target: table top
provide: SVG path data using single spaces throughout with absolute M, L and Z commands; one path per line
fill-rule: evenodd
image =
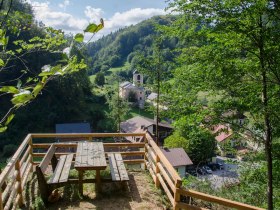
M 105 169 L 107 165 L 105 155 L 103 144 L 102 142 L 79 142 L 78 145 L 76 154 L 75 163 L 74 167 L 78 170 L 103 170 Z

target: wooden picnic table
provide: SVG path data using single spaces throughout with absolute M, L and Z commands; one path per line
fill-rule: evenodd
M 102 142 L 79 142 L 77 148 L 75 163 L 74 167 L 78 170 L 79 174 L 79 191 L 82 196 L 83 194 L 83 177 L 84 171 L 89 170 L 95 170 L 96 172 L 95 180 L 96 184 L 96 189 L 99 193 L 101 190 L 101 185 L 100 170 L 105 170 L 107 166 L 104 149 L 103 144 Z

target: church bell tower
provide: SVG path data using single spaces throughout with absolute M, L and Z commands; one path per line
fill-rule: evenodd
M 133 85 L 136 86 L 142 86 L 143 84 L 143 75 L 141 74 L 136 70 L 133 72 Z

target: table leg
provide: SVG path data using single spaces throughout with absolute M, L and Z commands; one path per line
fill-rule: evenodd
M 77 171 L 79 172 L 79 192 L 82 197 L 83 194 L 83 175 L 84 171 L 82 170 Z
M 101 192 L 101 183 L 100 174 L 100 170 L 96 170 L 96 190 L 97 192 Z

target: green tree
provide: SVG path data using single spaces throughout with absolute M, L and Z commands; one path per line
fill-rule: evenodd
M 159 125 L 158 127 L 160 116 L 160 103 L 161 105 L 160 97 L 161 93 L 162 85 L 168 78 L 166 72 L 166 70 L 167 62 L 164 62 L 164 60 L 161 49 L 162 49 L 163 45 L 163 41 L 161 37 L 154 37 L 153 51 L 152 55 L 148 56 L 141 54 L 137 57 L 135 56 L 132 60 L 132 64 L 134 60 L 137 60 L 137 69 L 139 69 L 142 73 L 146 75 L 154 81 L 153 86 L 152 84 L 150 88 L 156 92 L 157 93 L 156 102 L 156 107 L 154 111 L 154 113 L 156 117 L 156 133 L 155 135 L 156 139 L 156 143 L 159 144 Z
M 189 146 L 189 141 L 178 133 L 179 132 L 174 132 L 173 134 L 167 137 L 164 141 L 164 147 L 171 148 L 182 148 L 187 152 L 188 152 Z
M 0 97 L 4 98 L 5 106 L 0 112 L 0 132 L 5 131 L 11 121 L 14 117 L 15 111 L 21 107 L 25 106 L 35 99 L 40 94 L 48 82 L 59 76 L 64 76 L 78 71 L 87 67 L 77 54 L 71 54 L 73 48 L 78 45 L 80 50 L 85 44 L 78 44 L 83 42 L 84 38 L 84 34 L 77 34 L 69 43 L 65 38 L 64 34 L 61 30 L 57 30 L 50 28 L 40 28 L 35 25 L 30 7 L 27 3 L 23 3 L 20 1 L 12 1 L 8 4 L 2 4 L 5 1 L 2 1 L 0 11 L 1 20 L 0 39 L 1 50 L 0 57 L 0 90 L 1 94 Z M 90 33 L 94 34 L 103 28 L 103 20 L 99 25 L 93 24 L 89 24 L 83 33 Z M 68 43 L 71 47 L 66 47 Z M 48 57 L 45 61 L 44 56 Z
M 99 86 L 103 86 L 105 83 L 105 77 L 103 72 L 99 72 L 96 74 L 95 81 L 94 79 L 95 84 Z
M 183 148 L 190 157 L 192 161 L 196 164 L 197 164 L 208 161 L 206 160 L 214 156 L 216 147 L 216 141 L 213 135 L 208 131 L 204 129 L 200 128 L 201 129 L 196 129 L 189 133 L 184 135 L 180 134 L 178 130 L 174 132 L 171 136 L 167 137 L 164 142 L 164 146 L 170 148 Z
M 120 78 L 118 74 L 114 74 L 112 78 L 113 81 L 109 81 L 109 85 L 110 85 L 107 90 L 106 96 L 106 100 L 109 107 L 109 110 L 107 114 L 112 123 L 113 130 L 117 130 L 117 132 L 121 132 L 120 126 L 121 122 L 125 120 L 125 117 L 129 111 L 130 110 L 129 106 L 128 101 L 121 98 L 119 90 Z M 116 79 L 117 80 L 117 84 L 115 84 Z
M 206 110 L 203 124 L 228 123 L 241 132 L 245 130 L 257 141 L 264 143 L 267 163 L 267 184 L 268 188 L 267 195 L 268 209 L 273 209 L 273 180 L 272 143 L 275 138 L 279 137 L 279 112 L 277 107 L 280 101 L 278 92 L 280 71 L 279 67 L 280 61 L 279 53 L 280 45 L 278 32 L 280 28 L 279 5 L 277 1 L 260 0 L 232 1 L 222 0 L 206 1 L 202 2 L 198 0 L 193 1 L 175 0 L 169 6 L 180 12 L 181 16 L 172 27 L 166 29 L 170 36 L 177 36 L 185 46 L 179 59 L 180 67 L 175 72 L 176 79 L 181 82 L 176 88 L 181 86 L 193 94 L 188 94 L 193 100 L 176 97 L 179 105 L 185 102 L 190 105 L 189 111 L 199 110 L 196 105 L 196 98 L 198 91 L 207 91 L 214 95 L 219 95 L 221 99 Z M 235 124 L 233 120 L 234 116 L 223 115 L 230 110 L 248 113 L 255 120 L 249 123 L 253 126 Z M 176 77 L 181 74 L 181 78 Z

